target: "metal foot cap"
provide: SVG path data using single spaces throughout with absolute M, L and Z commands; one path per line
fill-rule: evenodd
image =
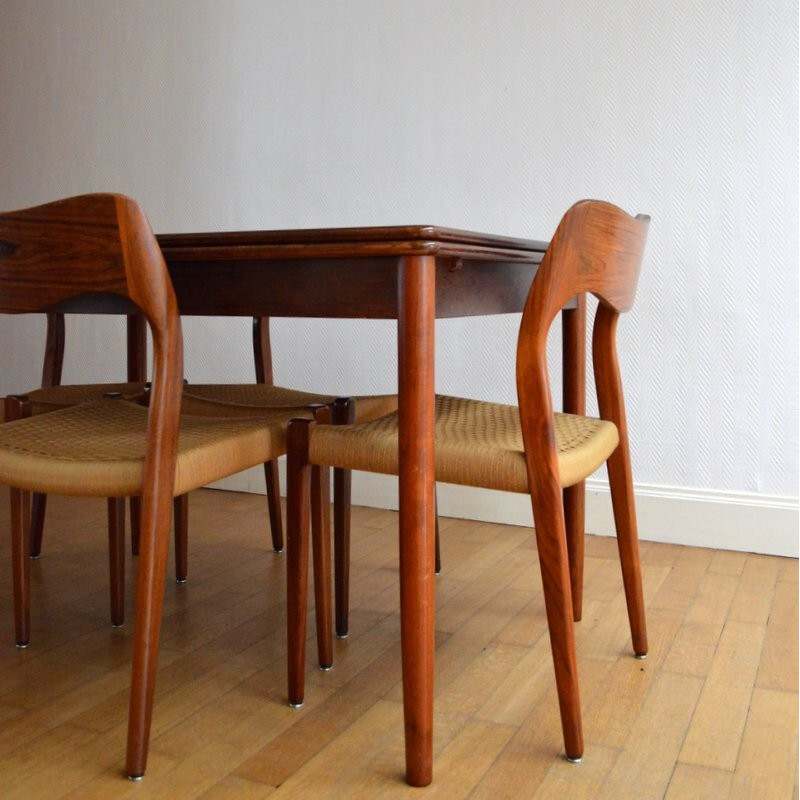
M 320 664 L 319 666 L 319 670 L 325 672 L 330 671 L 334 668 L 332 664 L 326 665 Z
M 335 635 L 336 638 L 339 639 L 343 640 L 348 638 L 349 634 L 348 632 L 342 633 L 338 633 L 338 631 Z
M 144 776 L 143 774 L 138 774 L 136 775 L 129 775 L 127 776 L 128 780 L 134 782 L 141 782 Z
M 176 578 L 176 583 L 180 585 L 183 584 L 184 584 L 187 582 L 187 578 L 185 577 L 181 578 Z
M 644 660 L 648 657 L 646 652 L 644 653 L 634 653 L 634 658 L 638 660 Z
M 293 702 L 289 701 L 288 705 L 292 708 L 302 708 L 304 704 L 304 702 L 303 701 L 299 702 Z
M 571 756 L 567 755 L 566 757 L 565 755 L 566 760 L 570 763 L 576 764 L 580 764 L 582 761 L 582 756 Z
M 19 643 L 18 641 L 15 645 L 17 649 L 27 649 L 29 645 L 29 642 Z

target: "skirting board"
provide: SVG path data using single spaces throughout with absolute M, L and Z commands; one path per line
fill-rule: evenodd
M 636 485 L 635 489 L 640 539 L 685 545 L 798 557 L 798 503 L 797 499 L 756 494 L 645 485 Z M 437 484 L 439 511 L 442 516 L 526 526 L 533 526 L 529 496 L 446 484 Z M 393 510 L 398 508 L 397 481 L 394 477 L 360 472 L 353 475 L 353 504 Z M 594 534 L 614 536 L 614 524 L 607 481 L 591 478 L 587 483 L 586 531 Z M 215 488 L 264 494 L 263 470 L 255 468 L 213 484 Z M 281 458 L 281 481 L 285 490 L 285 463 Z

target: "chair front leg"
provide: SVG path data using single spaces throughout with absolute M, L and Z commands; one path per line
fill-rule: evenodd
M 124 623 L 125 579 L 125 498 L 107 498 L 108 520 L 109 557 L 111 623 L 113 627 L 122 627 Z
M 335 613 L 335 630 L 337 638 L 346 638 L 349 631 L 349 589 L 351 500 L 352 474 L 350 470 L 334 468 L 333 473 L 334 499 L 334 569 Z M 354 398 L 342 397 L 335 400 L 331 407 L 331 419 L 334 424 L 354 424 L 356 410 Z
M 578 677 L 574 635 L 573 607 L 570 584 L 570 577 L 561 491 L 555 478 L 546 486 L 539 486 L 532 495 L 534 519 L 546 610 L 567 760 L 579 762 L 583 753 L 583 742 Z
M 264 463 L 264 469 L 270 526 L 273 550 L 277 553 L 281 553 L 284 548 L 282 518 L 280 500 L 280 484 L 278 462 L 274 460 Z
M 29 645 L 30 619 L 30 593 L 29 532 L 28 528 L 30 497 L 30 493 L 16 488 L 10 488 L 10 516 L 14 607 L 15 639 L 17 648 L 24 649 Z
M 141 516 L 141 497 L 129 497 L 131 537 L 131 552 L 132 556 L 139 556 L 140 540 Z
M 188 574 L 188 493 L 173 498 L 173 517 L 175 564 L 175 577 L 177 584 L 186 582 Z
M 311 472 L 311 522 L 314 576 L 314 583 L 318 661 L 321 670 L 326 671 L 332 668 L 333 656 L 331 609 L 331 543 L 330 520 L 330 472 L 329 467 L 314 465 Z
M 32 494 L 32 499 L 30 543 L 30 559 L 38 559 L 41 554 L 43 538 L 43 529 L 46 510 L 47 495 L 37 492 Z
M 310 431 L 315 422 L 305 419 L 296 419 L 289 423 L 287 434 L 287 636 L 288 688 L 289 704 L 294 707 L 302 706 L 304 699 L 306 622 L 308 579 L 309 510 L 311 467 L 308 460 Z
M 144 502 L 143 507 L 136 601 L 136 618 L 132 657 L 132 669 L 126 768 L 126 773 L 131 780 L 139 780 L 144 776 L 147 760 L 157 665 L 159 640 L 162 618 L 166 571 L 170 534 L 170 498 L 154 498 L 154 507 L 148 508 Z

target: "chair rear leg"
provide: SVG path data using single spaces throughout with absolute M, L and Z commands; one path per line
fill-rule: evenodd
M 607 461 L 607 465 L 622 573 L 634 652 L 637 658 L 645 658 L 648 650 L 645 610 L 643 596 L 641 570 L 638 546 L 638 536 L 630 460 L 626 437 L 621 437 L 620 444 Z
M 582 615 L 582 607 L 585 541 L 584 533 L 585 523 L 585 482 L 563 489 L 563 498 L 567 547 L 568 553 L 573 610 L 573 618 L 575 622 L 581 621 Z
M 277 461 L 264 462 L 264 469 L 272 543 L 274 552 L 281 553 L 284 548 L 283 531 L 280 498 L 280 483 L 278 465 Z
M 110 603 L 111 623 L 113 627 L 122 627 L 124 623 L 125 583 L 125 498 L 107 498 L 108 520 L 109 555 L 110 592 Z
M 28 528 L 30 493 L 16 488 L 10 488 L 10 518 L 14 608 L 15 640 L 17 648 L 24 649 L 29 645 L 30 621 L 30 571 L 29 548 L 30 541 Z
M 188 493 L 173 498 L 173 516 L 175 559 L 175 577 L 177 583 L 183 583 L 187 580 L 188 572 Z
M 582 758 L 583 742 L 577 664 L 574 637 L 573 609 L 562 500 L 560 488 L 554 480 L 552 487 L 544 487 L 538 498 L 533 499 L 535 527 L 545 602 L 566 753 L 568 760 L 576 762 Z

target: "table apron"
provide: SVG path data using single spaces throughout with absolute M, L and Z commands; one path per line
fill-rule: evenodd
M 168 265 L 181 314 L 189 315 L 396 319 L 398 315 L 398 258 L 224 261 L 179 261 L 168 257 Z M 438 258 L 436 262 L 436 317 L 443 318 L 521 312 L 538 265 L 533 262 L 510 262 Z

